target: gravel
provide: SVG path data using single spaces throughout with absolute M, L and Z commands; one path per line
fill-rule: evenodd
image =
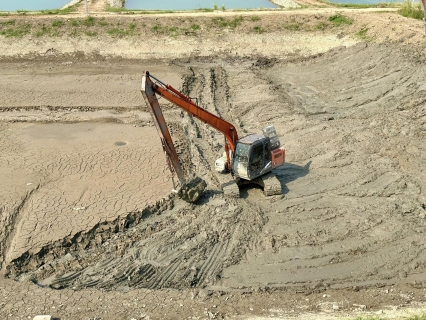
M 294 1 L 292 0 L 271 0 L 271 2 L 281 7 L 288 8 L 297 8 L 301 6 Z
M 123 7 L 124 3 L 124 1 L 120 0 L 108 0 L 108 3 L 110 7 L 121 8 Z

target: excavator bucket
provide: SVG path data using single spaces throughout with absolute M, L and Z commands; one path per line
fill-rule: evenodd
M 179 197 L 185 201 L 191 203 L 196 202 L 200 197 L 203 193 L 207 185 L 205 181 L 199 177 L 197 177 L 188 182 L 183 186 L 178 194 Z

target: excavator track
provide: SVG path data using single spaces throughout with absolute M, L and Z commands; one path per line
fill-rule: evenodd
M 282 189 L 280 181 L 277 178 L 274 173 L 270 172 L 262 176 L 252 181 L 252 182 L 257 184 L 261 186 L 263 188 L 265 197 L 266 196 L 281 195 L 282 193 Z
M 235 180 L 233 178 L 231 174 L 223 174 L 217 173 L 216 176 L 219 181 L 220 186 L 224 194 L 225 195 L 229 197 L 238 198 L 240 197 L 240 192 L 239 187 Z

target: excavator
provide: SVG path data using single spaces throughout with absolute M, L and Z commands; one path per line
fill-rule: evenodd
M 263 129 L 263 134 L 251 134 L 240 138 L 235 127 L 230 123 L 199 106 L 189 97 L 145 71 L 142 77 L 141 92 L 155 124 L 166 156 L 166 160 L 172 175 L 174 191 L 184 200 L 188 202 L 196 202 L 206 188 L 206 182 L 198 177 L 187 182 L 167 124 L 158 101 L 157 95 L 164 98 L 185 111 L 189 114 L 207 124 L 222 133 L 225 137 L 224 152 L 215 162 L 215 170 L 222 189 L 225 195 L 240 197 L 239 186 L 252 183 L 262 186 L 265 196 L 283 194 L 280 182 L 272 172 L 273 169 L 284 164 L 285 160 L 285 149 L 281 146 L 274 127 L 270 125 Z M 173 180 L 175 175 L 179 181 Z

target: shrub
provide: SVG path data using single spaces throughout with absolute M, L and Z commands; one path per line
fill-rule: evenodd
M 328 20 L 334 24 L 335 26 L 339 26 L 344 24 L 349 25 L 350 25 L 354 22 L 352 20 L 347 17 L 343 16 L 344 15 L 337 14 L 337 15 L 330 16 Z
M 264 32 L 263 28 L 260 26 L 255 26 L 253 29 L 255 32 L 260 34 Z
M 422 20 L 423 18 L 423 13 L 422 11 L 420 2 L 414 3 L 414 1 L 409 0 L 405 0 L 402 6 L 398 11 L 398 13 L 405 17 L 407 17 Z

